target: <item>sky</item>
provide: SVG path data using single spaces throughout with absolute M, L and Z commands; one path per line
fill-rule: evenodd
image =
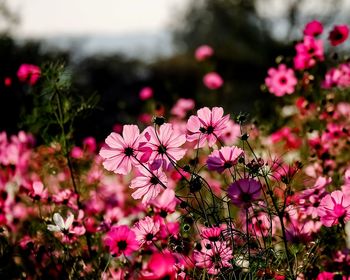
M 10 0 L 6 2 L 12 10 L 18 13 L 20 20 L 19 26 L 16 29 L 16 35 L 22 37 L 47 37 L 59 35 L 66 35 L 121 34 L 147 32 L 154 32 L 166 29 L 176 15 L 177 11 L 184 10 L 190 0 Z

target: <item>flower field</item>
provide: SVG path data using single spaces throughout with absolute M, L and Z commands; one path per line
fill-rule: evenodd
M 280 126 L 272 131 L 265 130 L 245 112 L 230 112 L 219 106 L 197 106 L 197 100 L 179 97 L 171 108 L 159 107 L 151 115 L 140 111 L 138 123 L 116 124 L 101 144 L 93 137 L 86 137 L 80 144 L 74 140 L 75 119 L 81 118 L 98 104 L 94 97 L 83 99 L 73 93 L 70 72 L 62 64 L 48 63 L 41 66 L 23 63 L 19 66 L 15 82 L 21 84 L 32 106 L 26 109 L 24 123 L 38 135 L 22 130 L 11 136 L 6 131 L 0 132 L 0 279 L 176 279 L 180 280 L 201 279 L 306 279 L 350 279 L 350 61 L 343 47 L 349 37 L 349 26 L 340 24 L 326 31 L 321 22 L 315 20 L 307 23 L 294 48 L 294 57 L 276 57 L 276 63 L 266 70 L 266 78 L 259 94 L 274 97 L 278 105 L 276 118 Z M 204 74 L 201 82 L 212 94 L 225 85 L 225 79 L 214 68 Z M 215 49 L 206 44 L 197 48 L 193 58 L 199 65 L 215 56 Z M 143 87 L 138 98 L 147 105 L 157 102 L 152 87 Z M 10 89 L 14 78 L 4 77 L 4 85 Z

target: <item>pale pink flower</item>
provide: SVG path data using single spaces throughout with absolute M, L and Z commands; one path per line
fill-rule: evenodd
M 169 214 L 174 212 L 177 204 L 178 203 L 178 199 L 176 198 L 174 190 L 168 188 L 164 190 L 162 194 L 157 197 L 151 202 L 155 209 L 154 209 L 157 214 L 158 212 L 160 216 L 164 218 Z
M 44 187 L 43 183 L 39 181 L 34 181 L 32 185 L 32 189 L 29 193 L 29 194 L 33 199 L 38 200 L 45 199 L 48 197 L 48 193 L 47 189 L 44 189 Z
M 336 190 L 322 198 L 319 206 L 317 212 L 323 225 L 327 227 L 333 226 L 337 224 L 346 222 L 350 220 L 350 197 L 345 197 L 342 191 Z
M 208 169 L 217 171 L 221 174 L 225 169 L 229 169 L 233 167 L 233 166 L 237 164 L 239 158 L 244 154 L 243 150 L 235 146 L 230 147 L 226 146 L 224 146 L 219 150 L 215 150 L 208 156 L 207 163 Z
M 206 141 L 210 147 L 216 142 L 218 137 L 222 134 L 227 125 L 229 119 L 229 115 L 223 116 L 223 108 L 219 107 L 215 107 L 211 110 L 207 107 L 202 108 L 197 111 L 197 116 L 191 116 L 188 121 L 186 127 L 188 132 L 187 135 L 187 141 L 191 142 L 198 141 L 198 148 L 205 147 Z
M 194 250 L 194 258 L 196 263 L 195 265 L 200 268 L 205 268 L 209 274 L 217 275 L 223 267 L 232 267 L 230 261 L 233 257 L 231 247 L 226 244 L 226 242 L 221 242 L 219 241 L 214 244 L 208 244 L 210 247 L 206 246 L 200 251 Z
M 171 110 L 171 114 L 179 118 L 183 118 L 185 117 L 187 112 L 193 109 L 194 109 L 195 105 L 194 100 L 190 99 L 181 98 L 177 100 L 177 101 Z
M 211 73 L 207 73 L 203 78 L 203 82 L 206 87 L 212 90 L 218 89 L 218 88 L 222 87 L 222 86 L 224 82 L 222 78 L 218 73 L 214 72 L 209 72 Z
M 336 46 L 342 43 L 348 38 L 349 34 L 349 27 L 346 25 L 336 25 L 329 34 L 328 40 L 329 39 L 332 46 Z
M 159 221 L 155 220 L 155 221 L 151 218 L 147 216 L 144 219 L 140 220 L 135 224 L 133 229 L 136 235 L 136 238 L 139 242 L 141 246 L 146 243 L 146 244 L 150 244 L 158 239 L 157 235 L 160 229 L 160 225 Z
M 178 131 L 174 130 L 172 124 L 166 123 L 162 125 L 158 129 L 154 127 L 150 126 L 145 129 L 142 134 L 143 137 L 141 143 L 144 147 L 145 152 L 148 148 L 148 151 L 147 151 L 151 165 L 152 170 L 158 169 L 162 166 L 164 170 L 167 170 L 179 160 L 182 159 L 186 152 L 186 150 L 180 147 L 186 142 L 186 137 Z
M 323 27 L 322 23 L 316 20 L 314 20 L 309 22 L 305 25 L 304 32 L 303 30 L 304 35 L 306 35 L 314 37 L 320 35 L 323 31 Z
M 115 256 L 119 256 L 122 254 L 126 256 L 130 255 L 134 252 L 139 249 L 139 244 L 137 240 L 136 241 L 136 236 L 134 232 L 129 227 L 125 225 L 120 225 L 122 226 L 113 226 L 106 235 L 104 239 L 104 243 L 108 246 L 111 253 Z
M 238 206 L 242 206 L 246 208 L 251 206 L 251 203 L 259 198 L 261 193 L 261 186 L 260 182 L 253 179 L 239 179 L 230 185 L 227 191 L 228 195 L 231 200 L 232 203 Z
M 214 51 L 210 46 L 206 45 L 201 45 L 203 46 L 198 47 L 195 52 L 195 57 L 197 61 L 202 61 L 210 57 L 214 54 Z
M 285 64 L 279 64 L 278 68 L 271 68 L 267 71 L 269 76 L 265 79 L 265 82 L 270 92 L 276 96 L 281 97 L 279 96 L 283 96 L 286 94 L 291 94 L 294 92 L 296 84 L 297 84 L 297 80 L 294 74 L 294 72 L 291 68 L 287 68 Z
M 141 100 L 145 100 L 149 99 L 153 97 L 153 89 L 150 87 L 144 87 L 144 89 L 143 87 L 139 93 L 139 97 Z
M 144 168 L 140 169 L 141 176 L 136 177 L 131 181 L 130 188 L 137 189 L 130 195 L 135 199 L 142 199 L 142 204 L 148 204 L 150 200 L 156 198 L 161 191 L 167 184 L 167 178 L 164 172 L 159 169 L 153 171 L 152 174 Z
M 236 144 L 239 139 L 240 139 L 241 133 L 240 125 L 235 123 L 234 122 L 234 121 L 230 119 L 227 123 L 227 125 L 220 137 L 219 137 L 222 142 L 226 145 L 232 145 Z
M 102 147 L 99 154 L 104 160 L 103 165 L 108 171 L 112 171 L 119 174 L 127 174 L 131 171 L 133 166 L 137 166 L 139 163 L 136 158 L 138 154 L 139 144 L 139 135 L 140 135 L 138 127 L 135 125 L 123 125 L 123 137 L 119 134 L 113 132 L 107 137 L 105 141 L 107 145 L 106 147 Z
M 41 72 L 39 67 L 35 65 L 27 64 L 21 64 L 17 72 L 18 79 L 22 82 L 25 82 L 29 84 L 29 85 L 33 85 L 36 83 L 40 76 Z

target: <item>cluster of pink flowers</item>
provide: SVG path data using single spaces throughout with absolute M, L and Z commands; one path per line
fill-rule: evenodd
M 350 104 L 337 94 L 348 87 L 348 62 L 340 61 L 338 66 L 328 69 L 325 80 L 316 65 L 326 60 L 321 40 L 315 38 L 324 32 L 321 22 L 313 21 L 305 25 L 303 41 L 297 44 L 293 68 L 283 64 L 269 70 L 265 82 L 270 92 L 277 96 L 289 95 L 281 109 L 282 127 L 272 126 L 270 134 L 265 134 L 241 115 L 234 120 L 220 107 L 204 107 L 194 111 L 196 103 L 190 99 L 179 99 L 169 113 L 163 107 L 146 127 L 134 125 L 116 125 L 104 143 L 98 144 L 92 136 L 84 139 L 81 146 L 73 146 L 66 154 L 58 142 L 35 147 L 33 136 L 22 131 L 10 137 L 3 131 L 0 135 L 0 237 L 17 253 L 9 267 L 16 268 L 29 279 L 43 278 L 90 279 L 237 279 L 241 278 L 258 279 L 349 279 L 350 253 L 349 227 L 350 221 Z M 348 35 L 348 27 L 339 25 L 330 32 L 329 39 L 334 46 L 344 42 Z M 213 55 L 213 50 L 206 45 L 196 51 L 197 61 L 204 61 Z M 151 88 L 144 88 L 140 93 L 140 99 L 147 100 L 154 96 Z M 29 67 L 24 81 L 31 83 L 38 72 Z M 160 116 L 161 112 L 169 116 L 167 120 Z M 303 95 L 296 96 L 300 88 Z M 313 67 L 313 76 L 308 72 Z

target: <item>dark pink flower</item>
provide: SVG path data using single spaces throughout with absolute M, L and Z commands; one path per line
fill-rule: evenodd
M 336 25 L 330 33 L 328 39 L 329 39 L 332 46 L 336 46 L 342 43 L 348 38 L 349 34 L 349 29 L 347 25 Z
M 324 59 L 324 53 L 323 44 L 322 40 L 317 40 L 313 37 L 309 36 L 304 36 L 304 38 L 303 42 L 298 43 L 295 47 L 297 52 L 295 57 L 294 58 L 294 68 L 298 70 L 300 70 L 307 69 L 313 67 L 316 63 L 316 61 L 323 61 Z
M 220 227 L 214 227 L 210 228 L 206 228 L 202 229 L 200 234 L 202 238 L 206 239 L 211 242 L 215 242 L 219 241 L 221 236 L 222 230 Z
M 246 208 L 251 206 L 251 203 L 259 198 L 261 193 L 261 183 L 253 179 L 239 179 L 230 185 L 227 191 L 228 195 L 228 196 L 231 200 L 231 202 L 237 206 L 242 206 Z
M 203 46 L 198 47 L 195 52 L 195 57 L 197 61 L 202 61 L 210 57 L 214 54 L 214 51 L 210 46 L 206 45 L 201 45 Z
M 322 198 L 319 206 L 317 212 L 323 225 L 330 227 L 335 225 L 341 222 L 342 223 L 346 222 L 350 220 L 350 197 L 345 196 L 342 191 L 336 190 Z
M 305 25 L 304 32 L 303 30 L 304 35 L 306 35 L 314 37 L 320 35 L 323 31 L 323 27 L 322 23 L 316 20 L 314 20 L 309 22 Z
M 22 64 L 19 68 L 17 72 L 17 76 L 20 81 L 28 83 L 30 85 L 34 85 L 37 81 L 39 79 L 41 72 L 39 67 L 35 65 L 27 64 Z
M 144 168 L 140 168 L 141 176 L 136 177 L 131 181 L 130 188 L 137 189 L 131 194 L 134 199 L 138 199 L 142 198 L 142 203 L 147 204 L 151 200 L 157 197 L 160 192 L 163 188 L 163 186 L 167 186 L 167 178 L 164 172 L 159 169 L 153 171 L 154 176 L 148 171 Z
M 112 254 L 116 256 L 120 256 L 122 254 L 126 256 L 130 255 L 134 252 L 139 249 L 139 244 L 137 240 L 136 241 L 136 236 L 134 232 L 127 226 L 126 225 L 123 225 L 119 226 L 113 226 L 106 235 L 104 239 L 104 243 L 108 246 L 111 253 Z
M 230 169 L 232 167 L 237 164 L 239 158 L 243 155 L 244 151 L 241 149 L 235 146 L 230 147 L 226 146 L 224 147 L 223 147 L 219 150 L 214 150 L 209 156 L 207 160 L 207 165 L 209 170 L 215 170 L 221 173 L 226 169 Z
M 178 131 L 174 130 L 172 124 L 166 123 L 162 125 L 158 129 L 154 127 L 150 126 L 145 129 L 142 134 L 143 138 L 141 143 L 144 147 L 144 151 L 148 149 L 149 157 L 149 161 L 151 165 L 152 170 L 158 169 L 162 166 L 164 170 L 168 170 L 168 169 L 185 155 L 186 150 L 180 147 L 186 142 L 186 137 Z
M 277 96 L 282 96 L 286 94 L 291 94 L 294 92 L 296 84 L 297 84 L 297 80 L 292 69 L 288 68 L 287 68 L 285 64 L 280 64 L 277 69 L 271 67 L 268 71 L 268 75 L 269 75 L 265 80 L 265 82 L 268 88 L 271 93 Z
M 177 262 L 174 257 L 170 252 L 166 251 L 164 252 L 157 252 L 153 253 L 149 262 L 146 269 L 142 273 L 142 279 L 147 280 L 158 280 L 162 279 L 175 280 L 176 273 L 175 266 Z
M 202 108 L 197 111 L 197 116 L 191 116 L 188 121 L 186 127 L 188 132 L 187 135 L 187 141 L 192 142 L 198 141 L 198 148 L 204 147 L 206 141 L 210 147 L 216 142 L 218 137 L 222 134 L 227 125 L 229 119 L 229 115 L 223 116 L 223 108 L 219 107 L 215 107 L 211 110 L 207 107 Z
M 135 159 L 138 154 L 139 142 L 139 128 L 135 125 L 123 125 L 123 137 L 119 134 L 113 132 L 107 137 L 105 141 L 107 145 L 106 147 L 102 147 L 99 154 L 104 159 L 103 166 L 109 171 L 113 171 L 116 173 L 125 175 L 131 171 L 133 165 L 137 165 L 140 163 Z
M 4 85 L 7 87 L 10 87 L 12 83 L 12 79 L 9 77 L 5 77 L 4 81 Z
M 139 97 L 141 100 L 145 100 L 149 99 L 153 97 L 153 89 L 150 87 L 144 87 L 144 89 L 143 87 L 139 93 Z
M 222 78 L 218 73 L 214 72 L 209 72 L 211 73 L 207 73 L 203 78 L 203 82 L 206 87 L 213 90 L 220 88 L 223 84 L 223 82 L 224 82 Z

